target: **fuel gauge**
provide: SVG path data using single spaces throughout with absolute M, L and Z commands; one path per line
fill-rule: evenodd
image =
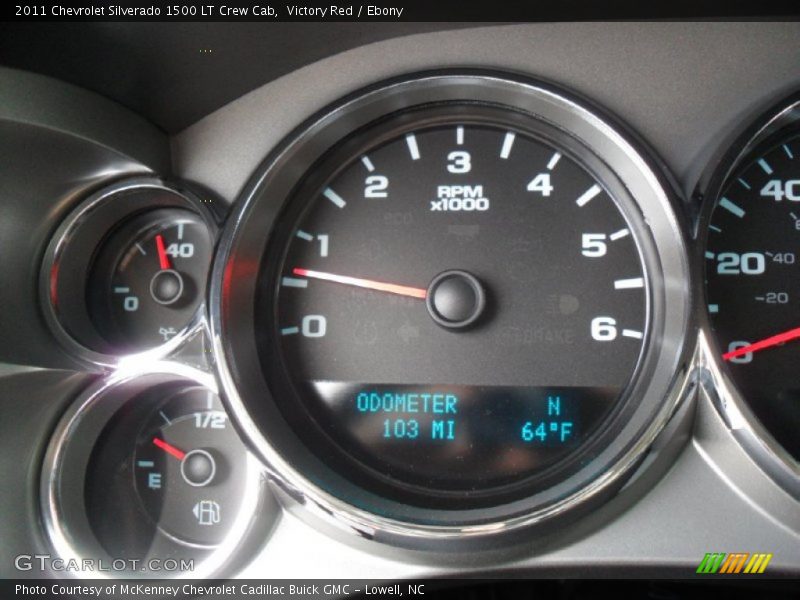
M 245 452 L 215 394 L 201 386 L 181 390 L 160 403 L 146 420 L 136 440 L 132 459 L 135 489 L 142 506 L 154 525 L 164 533 L 183 542 L 205 545 L 213 545 L 220 542 L 237 507 L 245 484 Z
M 219 573 L 232 564 L 233 557 L 251 553 L 265 538 L 280 509 L 264 488 L 263 467 L 245 449 L 222 407 L 212 375 L 172 363 L 142 363 L 97 380 L 79 396 L 56 427 L 42 467 L 42 505 L 45 531 L 58 557 L 98 557 L 109 564 L 117 559 L 138 560 L 108 574 L 117 577 L 172 577 L 190 574 L 197 579 Z M 163 569 L 165 559 L 186 560 L 193 566 Z M 156 567 L 150 566 L 150 559 L 156 559 Z

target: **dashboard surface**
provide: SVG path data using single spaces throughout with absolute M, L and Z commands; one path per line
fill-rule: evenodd
M 5 531 L 0 545 L 0 576 L 39 576 L 14 567 L 17 555 L 68 551 L 100 552 L 63 538 L 97 535 L 103 527 L 60 523 L 83 513 L 69 495 L 80 495 L 89 450 L 69 442 L 78 432 L 96 436 L 113 418 L 75 418 L 94 405 L 116 410 L 150 377 L 154 386 L 172 385 L 171 376 L 216 393 L 223 404 L 213 404 L 209 396 L 206 420 L 196 428 L 211 430 L 223 415 L 246 443 L 240 498 L 255 520 L 235 523 L 237 550 L 224 543 L 209 552 L 208 573 L 242 577 L 401 579 L 428 576 L 690 576 L 708 552 L 751 552 L 772 554 L 768 573 L 796 578 L 800 564 L 800 489 L 797 462 L 773 446 L 749 413 L 733 401 L 707 312 L 703 255 L 712 204 L 716 206 L 733 147 L 800 90 L 800 23 L 770 22 L 443 24 L 4 24 L 0 37 L 0 457 L 6 484 L 0 488 L 0 506 Z M 286 474 L 314 457 L 291 462 L 294 443 L 286 429 L 269 431 L 258 418 L 248 419 L 244 351 L 230 345 L 231 331 L 254 330 L 253 322 L 228 327 L 224 281 L 241 247 L 236 244 L 257 230 L 248 221 L 258 210 L 277 212 L 280 197 L 269 184 L 285 153 L 296 152 L 293 181 L 318 162 L 294 149 L 308 131 L 324 130 L 327 117 L 388 83 L 414 81 L 424 74 L 523 81 L 524 85 L 558 94 L 603 120 L 646 160 L 644 169 L 663 193 L 662 213 L 647 210 L 642 194 L 618 201 L 619 214 L 601 217 L 638 235 L 640 258 L 632 250 L 625 266 L 654 279 L 643 299 L 664 293 L 664 312 L 677 311 L 675 335 L 648 335 L 659 302 L 624 305 L 627 315 L 642 310 L 640 329 L 625 329 L 672 365 L 662 373 L 663 386 L 642 394 L 660 423 L 622 477 L 575 515 L 503 537 L 488 536 L 472 521 L 446 536 L 401 533 L 350 509 L 315 470 L 314 485 Z M 191 211 L 211 231 L 208 291 L 188 309 L 198 320 L 158 351 L 86 353 L 63 336 L 88 325 L 80 314 L 70 324 L 51 311 L 54 265 L 69 264 L 59 248 L 62 238 L 95 243 L 102 235 L 84 225 L 90 208 L 134 182 L 161 196 L 153 207 Z M 558 137 L 566 130 L 554 115 L 542 139 L 573 159 L 617 199 L 637 188 L 588 130 L 575 138 Z M 154 229 L 149 221 L 135 230 L 115 229 L 121 256 L 138 243 L 157 246 L 161 271 L 180 272 L 182 230 Z M 165 285 L 152 293 L 157 304 L 174 302 L 170 275 L 155 275 Z M 199 458 L 199 470 L 239 459 L 208 452 Z M 145 498 L 169 472 L 141 479 L 137 493 Z M 325 334 L 320 320 L 302 321 L 304 337 Z M 614 353 L 605 373 L 639 358 Z M 66 499 L 48 514 L 43 489 Z M 187 526 L 167 530 L 172 537 L 206 535 Z M 397 137 L 403 160 L 415 154 L 407 137 Z M 206 485 L 203 475 L 171 474 L 191 485 Z M 292 353 L 307 365 L 333 354 Z M 584 143 L 599 157 L 596 165 L 571 144 Z M 118 316 L 87 317 L 99 330 Z M 624 389 L 625 377 L 637 377 L 632 366 L 612 383 Z M 136 451 L 137 464 L 152 464 L 148 449 Z M 196 502 L 198 523 L 207 497 L 174 502 Z M 297 223 L 280 216 L 287 237 Z M 146 434 L 167 437 L 163 422 Z M 452 158 L 449 174 L 466 167 Z M 339 229 L 355 238 L 365 229 Z M 602 342 L 607 329 L 599 329 L 593 341 Z

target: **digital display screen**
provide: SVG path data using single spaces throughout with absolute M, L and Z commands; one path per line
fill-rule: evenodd
M 462 386 L 454 385 L 393 385 L 322 381 L 308 383 L 307 396 L 320 399 L 319 415 L 337 443 L 367 465 L 385 475 L 422 485 L 455 490 L 510 482 L 539 471 L 563 457 L 583 442 L 619 395 L 618 388 Z

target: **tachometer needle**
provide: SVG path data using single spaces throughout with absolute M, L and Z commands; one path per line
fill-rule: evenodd
M 409 297 L 421 299 L 425 299 L 427 295 L 427 290 L 422 288 L 418 288 L 383 282 L 328 273 L 300 268 L 294 268 L 292 272 L 296 275 L 316 279 L 369 289 L 386 292 Z
M 159 260 L 161 270 L 166 270 L 171 268 L 170 265 L 169 258 L 167 254 L 163 237 L 161 234 L 155 235 L 155 238 Z
M 800 327 L 798 327 L 745 346 L 728 352 L 723 355 L 723 359 L 727 361 L 734 358 L 761 350 L 790 341 L 800 338 Z
M 182 451 L 163 440 L 159 438 L 153 438 L 153 443 L 158 447 L 179 460 L 183 460 L 186 455 L 186 453 Z

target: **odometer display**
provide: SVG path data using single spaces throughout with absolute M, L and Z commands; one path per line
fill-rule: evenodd
M 709 221 L 705 253 L 707 302 L 712 331 L 727 369 L 752 411 L 778 442 L 796 459 L 800 459 L 800 381 L 797 375 L 797 366 L 800 361 L 800 320 L 797 307 L 800 300 L 798 245 L 800 238 L 800 140 L 795 136 L 755 152 L 731 175 L 718 200 Z
M 257 298 L 257 336 L 263 368 L 282 413 L 301 439 L 323 460 L 368 488 L 401 490 L 412 498 L 490 494 L 516 484 L 544 488 L 553 474 L 563 475 L 626 397 L 648 336 L 649 282 L 639 242 L 642 227 L 633 202 L 612 174 L 575 140 L 529 116 L 485 107 L 462 105 L 403 113 L 361 131 L 334 148 L 297 186 L 269 246 Z

